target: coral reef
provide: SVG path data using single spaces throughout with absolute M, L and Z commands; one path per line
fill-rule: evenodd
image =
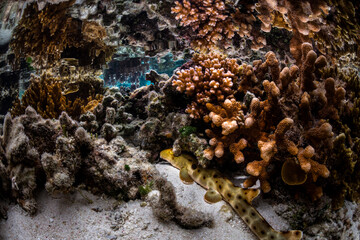
M 262 47 L 267 43 L 263 36 L 259 36 L 259 33 L 252 27 L 256 19 L 253 14 L 248 12 L 254 11 L 253 10 L 250 3 L 244 5 L 241 13 L 238 8 L 235 13 L 231 13 L 232 10 L 229 5 L 222 0 L 208 0 L 204 1 L 194 0 L 185 0 L 181 2 L 177 1 L 176 0 L 175 5 L 171 10 L 173 14 L 176 14 L 176 19 L 180 21 L 180 25 L 188 28 L 191 33 L 188 33 L 189 37 L 192 38 L 192 47 L 204 51 L 209 47 L 217 46 L 221 45 L 221 48 L 227 48 L 227 45 L 231 44 L 231 40 L 236 33 L 241 37 L 251 37 L 253 41 L 252 49 L 256 50 Z
M 209 56 L 203 55 L 194 57 L 193 61 L 183 69 L 178 72 L 173 84 L 177 90 L 186 94 L 191 102 L 188 106 L 187 111 L 192 118 L 201 118 L 211 126 L 205 132 L 209 138 L 210 148 L 204 150 L 205 157 L 209 160 L 216 159 L 222 163 L 232 155 L 235 163 L 246 162 L 246 171 L 252 176 L 244 182 L 244 187 L 251 187 L 259 178 L 263 192 L 269 192 L 272 173 L 269 169 L 278 162 L 294 161 L 299 171 L 307 176 L 307 180 L 298 182 L 299 185 L 308 186 L 309 195 L 314 199 L 318 199 L 323 194 L 321 188 L 312 184 L 318 182 L 319 177 L 325 178 L 329 177 L 330 172 L 326 164 L 329 157 L 325 152 L 333 150 L 333 140 L 334 134 L 332 125 L 338 119 L 343 108 L 346 95 L 345 89 L 333 78 L 322 76 L 320 72 L 328 64 L 324 56 L 318 56 L 312 49 L 312 45 L 304 42 L 301 46 L 302 58 L 302 64 L 281 68 L 278 60 L 273 52 L 269 52 L 265 55 L 266 61 L 255 60 L 252 66 L 246 64 L 238 65 L 235 59 L 227 59 L 213 54 Z M 292 169 L 288 163 L 283 170 L 285 175 L 287 169 Z
M 33 108 L 28 107 L 23 115 L 13 118 L 9 114 L 5 117 L 4 130 L 1 139 L 0 166 L 1 192 L 10 192 L 9 196 L 20 204 L 28 213 L 36 213 L 36 202 L 34 198 L 34 192 L 44 184 L 45 188 L 51 193 L 59 191 L 64 192 L 69 192 L 78 185 L 84 183 L 87 188 L 96 193 L 105 193 L 125 199 L 134 199 L 140 196 L 137 187 L 151 179 L 154 173 L 153 167 L 147 161 L 147 153 L 131 147 L 120 137 L 115 138 L 109 144 L 104 138 L 95 139 L 81 127 L 78 122 L 73 121 L 64 111 L 58 120 L 44 120 Z M 127 171 L 124 167 L 125 165 L 131 166 Z
M 182 69 L 176 72 L 177 76 L 172 82 L 177 91 L 184 92 L 187 96 L 196 98 L 196 101 L 194 101 L 187 107 L 186 112 L 189 113 L 192 118 L 200 118 L 210 111 L 207 108 L 207 103 L 217 103 L 223 101 L 233 94 L 236 88 L 235 84 L 237 80 L 240 69 L 240 65 L 238 65 L 235 59 L 228 59 L 222 55 L 214 53 L 210 53 L 209 55 L 194 55 L 192 62 L 192 66 L 188 69 Z
M 69 69 L 67 65 L 60 65 L 58 74 L 51 71 L 47 71 L 41 74 L 40 76 L 32 75 L 30 87 L 25 92 L 20 101 L 18 98 L 11 110 L 12 116 L 18 116 L 24 113 L 27 106 L 32 106 L 43 118 L 58 118 L 62 111 L 66 111 L 73 118 L 78 119 L 81 114 L 86 112 L 95 108 L 98 103 L 102 100 L 103 88 L 103 81 L 93 73 L 90 71 L 85 73 L 83 69 L 79 68 L 71 71 L 66 71 Z
M 150 163 L 158 160 L 160 150 L 172 147 L 175 158 L 191 152 L 197 159 L 187 166 L 201 168 L 207 173 L 209 167 L 250 175 L 242 184 L 246 188 L 252 187 L 259 180 L 262 191 L 270 198 L 289 196 L 283 202 L 304 199 L 318 200 L 320 209 L 330 195 L 333 209 L 340 209 L 346 200 L 358 202 L 360 198 L 360 145 L 359 14 L 359 4 L 354 0 L 335 1 L 331 0 L 262 0 L 254 1 L 201 0 L 74 1 L 53 0 L 0 2 L 0 196 L 16 200 L 29 214 L 36 211 L 35 191 L 43 187 L 50 193 L 64 192 L 68 193 L 79 187 L 85 187 L 95 193 L 104 193 L 125 200 L 143 198 L 150 190 L 153 177 L 160 194 L 152 203 L 155 215 L 164 220 L 171 220 L 186 228 L 196 228 L 211 225 L 212 219 L 199 212 L 184 208 L 177 203 L 172 186 L 162 178 L 156 178 L 158 173 Z M 193 51 L 199 51 L 171 77 L 151 72 L 142 77 L 153 66 L 163 69 L 162 63 L 171 57 L 174 68 L 178 66 L 176 60 L 183 58 L 181 65 Z M 115 85 L 133 75 L 131 92 L 122 88 L 104 88 L 104 81 L 99 78 L 102 67 L 112 58 L 110 69 L 104 72 L 104 79 L 110 84 Z M 298 226 L 308 234 L 318 235 L 315 210 L 311 209 L 308 223 L 314 227 Z M 213 190 L 206 194 L 206 200 L 214 201 L 220 198 Z M 185 182 L 194 181 L 183 169 L 180 175 Z M 21 95 L 34 68 L 30 85 L 19 101 Z M 152 82 L 149 86 L 138 88 L 140 81 Z M 10 68 L 20 63 L 20 70 Z M 0 208 L 0 217 L 6 216 Z M 15 99 L 11 112 L 6 115 Z
M 322 25 L 319 32 L 310 34 L 313 39 L 316 46 L 323 54 L 327 54 L 329 56 L 335 61 L 340 57 L 348 53 L 354 54 L 354 62 L 359 63 L 359 43 L 360 25 L 359 6 L 357 2 L 352 0 L 337 1 L 327 0 L 328 6 L 331 6 L 329 13 L 326 17 L 326 25 Z
M 102 26 L 95 22 L 81 21 L 71 18 L 67 13 L 68 9 L 75 1 L 71 0 L 57 4 L 47 4 L 43 9 L 39 10 L 35 3 L 29 4 L 24 11 L 23 17 L 14 31 L 13 38 L 11 42 L 11 46 L 17 58 L 24 57 L 32 57 L 34 61 L 34 65 L 40 68 L 47 67 L 51 67 L 62 57 L 78 57 L 81 66 L 90 65 L 93 67 L 100 67 L 106 63 L 110 58 L 114 51 L 112 47 L 107 46 L 102 40 L 106 35 L 105 30 Z
M 161 76 L 154 72 L 147 76 L 154 84 L 136 89 L 128 96 L 122 94 L 120 89 L 116 88 L 111 88 L 107 90 L 101 103 L 90 113 L 83 114 L 80 118 L 80 123 L 85 129 L 93 134 L 105 137 L 109 140 L 118 135 L 123 137 L 126 141 L 151 152 L 155 161 L 158 154 L 162 147 L 172 145 L 175 140 L 180 137 L 180 128 L 191 125 L 191 120 L 187 114 L 179 113 L 180 106 L 184 106 L 181 101 L 178 101 L 179 95 L 172 89 L 171 80 L 168 76 Z
M 297 61 L 298 65 L 301 58 L 301 52 L 300 47 L 303 42 L 309 42 L 311 34 L 319 32 L 321 28 L 325 23 L 322 16 L 328 14 L 328 6 L 325 0 L 307 1 L 300 2 L 295 0 L 276 1 L 270 0 L 260 0 L 256 5 L 256 9 L 259 14 L 258 17 L 262 23 L 261 27 L 262 31 L 267 32 L 271 31 L 271 27 L 284 28 L 293 31 L 293 36 L 290 42 L 290 51 L 292 55 Z

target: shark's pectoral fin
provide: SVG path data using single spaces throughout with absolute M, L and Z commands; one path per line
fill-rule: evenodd
M 222 197 L 220 193 L 213 189 L 209 189 L 206 193 L 204 197 L 205 201 L 210 204 L 216 203 L 222 200 Z
M 245 194 L 245 198 L 249 204 L 250 203 L 251 203 L 253 199 L 259 195 L 260 194 L 260 190 L 258 189 L 242 189 L 244 196 Z
M 180 174 L 179 172 L 180 178 L 183 182 L 183 183 L 188 184 L 192 184 L 194 181 L 189 174 L 187 169 L 186 168 L 182 168 L 181 170 L 180 168 Z

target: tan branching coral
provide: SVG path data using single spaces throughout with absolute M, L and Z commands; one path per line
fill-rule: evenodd
M 226 47 L 231 39 L 237 34 L 241 37 L 251 37 L 254 41 L 253 48 L 258 49 L 262 47 L 267 43 L 263 36 L 254 37 L 259 34 L 254 33 L 253 24 L 256 20 L 256 19 L 252 13 L 241 13 L 238 8 L 235 13 L 231 13 L 230 8 L 226 5 L 224 0 L 184 0 L 181 2 L 177 1 L 175 2 L 176 6 L 172 8 L 172 13 L 176 14 L 176 19 L 180 21 L 181 26 L 189 27 L 194 34 L 190 34 L 192 37 L 192 46 L 196 49 L 205 50 L 210 46 L 217 46 L 221 45 L 222 48 Z M 248 12 L 252 11 L 249 7 Z
M 101 67 L 112 56 L 114 49 L 106 45 L 103 41 L 106 35 L 104 27 L 94 22 L 81 21 L 71 18 L 67 13 L 70 6 L 72 6 L 75 0 L 63 2 L 57 4 L 47 4 L 43 9 L 39 10 L 36 2 L 28 5 L 25 10 L 22 18 L 14 31 L 13 38 L 11 45 L 17 59 L 24 57 L 31 57 L 33 60 L 33 65 L 40 68 L 47 67 L 52 67 L 61 57 L 65 53 L 66 56 L 71 56 L 79 58 L 81 65 L 93 65 L 93 67 Z
M 246 168 L 247 172 L 251 175 L 244 183 L 244 188 L 250 187 L 254 185 L 257 179 L 261 180 L 260 181 L 262 191 L 266 193 L 270 191 L 271 189 L 270 184 L 267 179 L 269 178 L 269 175 L 267 171 L 267 167 L 269 166 L 271 160 L 276 153 L 277 152 L 276 143 L 274 140 L 269 139 L 269 140 L 265 142 L 263 141 L 259 141 L 258 144 L 258 148 L 260 149 L 261 155 L 260 153 L 262 160 L 260 161 L 253 161 L 247 164 Z
M 235 59 L 228 59 L 223 55 L 215 53 L 211 53 L 208 55 L 203 54 L 199 55 L 194 55 L 192 66 L 188 69 L 183 69 L 177 72 L 176 71 L 176 76 L 172 83 L 179 92 L 185 92 L 186 95 L 190 97 L 195 97 L 196 100 L 194 101 L 187 107 L 186 112 L 189 113 L 192 118 L 199 118 L 210 112 L 206 107 L 206 103 L 221 103 L 231 95 L 232 95 L 235 89 L 234 83 L 236 83 L 240 69 L 240 68 Z
M 286 0 L 282 1 L 278 0 L 259 0 L 256 5 L 256 9 L 259 14 L 258 17 L 262 23 L 261 29 L 265 32 L 270 32 L 271 27 L 284 28 L 293 32 L 293 36 L 290 45 L 290 52 L 297 61 L 300 65 L 301 54 L 300 49 L 301 44 L 305 41 L 310 41 L 310 34 L 316 33 L 320 31 L 321 27 L 325 24 L 324 15 L 328 14 L 328 6 L 324 0 L 308 1 Z
M 325 178 L 329 177 L 330 173 L 326 166 L 315 161 L 311 159 L 315 155 L 315 151 L 313 147 L 309 146 L 308 146 L 304 149 L 300 149 L 297 158 L 301 167 L 301 169 L 305 171 L 306 173 L 310 173 L 312 178 L 313 182 L 316 182 L 319 176 Z
M 45 72 L 40 76 L 32 76 L 30 87 L 25 92 L 21 99 L 14 103 L 14 105 L 11 111 L 12 116 L 18 116 L 24 113 L 27 107 L 31 106 L 44 118 L 56 119 L 64 111 L 77 120 L 81 114 L 92 110 L 102 101 L 103 93 L 102 80 L 97 78 L 96 76 L 89 76 L 89 74 L 70 76 L 58 77 L 60 76 L 55 76 L 50 72 Z M 77 83 L 77 87 L 70 93 L 65 91 L 72 83 L 73 87 Z
M 292 155 L 297 155 L 298 153 L 298 149 L 295 143 L 292 141 L 286 138 L 286 132 L 289 131 L 292 126 L 293 126 L 294 122 L 291 118 L 285 118 L 279 123 L 275 132 L 275 139 L 279 150 L 286 150 Z
M 242 112 L 241 108 L 243 108 L 242 103 L 238 102 L 233 98 L 231 99 L 226 99 L 222 105 L 223 106 L 216 106 L 210 103 L 207 103 L 206 106 L 210 113 L 203 118 L 206 123 L 211 121 L 213 125 L 218 127 L 222 127 L 222 135 L 228 135 L 234 132 L 239 126 L 243 124 L 244 120 L 244 115 Z
M 281 68 L 280 63 L 274 52 L 268 52 L 263 60 L 255 60 L 252 65 L 244 64 L 240 66 L 233 65 L 231 81 L 231 88 L 223 88 L 219 79 L 220 74 L 212 74 L 221 64 L 211 56 L 200 64 L 198 56 L 190 65 L 186 65 L 178 74 L 178 78 L 173 81 L 173 85 L 178 91 L 186 93 L 191 101 L 190 106 L 197 106 L 187 111 L 198 118 L 203 117 L 204 122 L 210 126 L 204 131 L 209 139 L 209 147 L 204 152 L 204 157 L 208 159 L 223 162 L 232 157 L 237 164 L 246 163 L 246 171 L 251 175 L 244 183 L 244 187 L 251 187 L 256 181 L 260 180 L 262 190 L 267 193 L 271 188 L 270 184 L 272 176 L 269 170 L 280 161 L 284 166 L 281 174 L 285 182 L 294 185 L 302 185 L 314 194 L 311 198 L 316 199 L 322 196 L 322 188 L 316 185 L 319 177 L 328 178 L 330 173 L 327 166 L 328 152 L 332 150 L 335 133 L 333 129 L 333 125 L 343 111 L 346 92 L 342 85 L 335 81 L 336 75 L 331 78 L 322 74 L 324 67 L 328 64 L 324 56 L 317 56 L 310 43 L 303 43 L 300 48 L 302 64 Z M 286 171 L 297 171 L 296 178 L 291 179 L 291 173 Z M 228 69 L 223 66 L 222 74 Z M 203 54 L 200 59 L 206 59 Z M 226 62 L 223 57 L 220 62 Z M 213 81 L 212 85 L 208 84 Z

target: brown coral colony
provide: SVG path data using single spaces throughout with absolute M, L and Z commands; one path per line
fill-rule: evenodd
M 287 159 L 293 158 L 297 166 L 309 176 L 307 182 L 315 183 L 319 177 L 327 178 L 330 173 L 326 165 L 326 155 L 322 152 L 331 149 L 334 134 L 329 119 L 335 120 L 339 118 L 339 111 L 342 107 L 346 92 L 344 88 L 336 86 L 336 81 L 332 78 L 322 79 L 320 70 L 328 65 L 324 56 L 317 56 L 310 43 L 305 43 L 301 45 L 302 59 L 302 65 L 297 65 L 281 68 L 278 60 L 273 52 L 267 52 L 265 61 L 257 60 L 251 65 L 244 64 L 239 65 L 235 59 L 230 59 L 215 53 L 195 55 L 189 68 L 178 70 L 172 84 L 177 90 L 186 94 L 191 100 L 186 110 L 192 118 L 203 119 L 209 128 L 205 132 L 209 138 L 210 147 L 204 151 L 204 155 L 210 160 L 215 158 L 221 162 L 228 157 L 227 151 L 233 154 L 234 161 L 239 164 L 245 162 L 247 172 L 252 176 L 244 182 L 244 187 L 250 187 L 259 179 L 263 192 L 269 192 L 271 188 L 269 180 L 272 176 L 268 171 L 269 165 L 278 162 L 283 162 Z M 246 98 L 251 95 L 250 104 L 246 105 Z

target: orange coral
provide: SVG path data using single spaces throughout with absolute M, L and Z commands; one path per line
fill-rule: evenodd
M 188 69 L 183 69 L 175 73 L 177 74 L 172 83 L 179 92 L 185 92 L 186 95 L 195 97 L 196 100 L 194 101 L 187 107 L 186 112 L 189 113 L 192 118 L 199 118 L 208 113 L 206 106 L 207 103 L 215 103 L 222 102 L 226 99 L 233 93 L 235 88 L 234 83 L 236 82 L 240 68 L 235 59 L 227 59 L 224 55 L 213 53 L 208 54 L 210 55 L 194 55 L 192 66 Z
M 244 116 L 241 109 L 243 105 L 239 102 L 238 102 L 233 98 L 231 99 L 226 99 L 222 105 L 223 106 L 216 106 L 210 103 L 207 103 L 206 106 L 210 113 L 204 117 L 204 122 L 212 122 L 212 124 L 218 127 L 222 127 L 222 135 L 228 135 L 235 131 L 239 126 L 243 124 L 244 120 Z
M 270 177 L 269 176 L 267 172 L 267 168 L 272 158 L 275 154 L 277 152 L 276 143 L 274 140 L 270 139 L 267 142 L 261 141 L 258 142 L 258 148 L 260 149 L 261 155 L 260 153 L 262 160 L 260 161 L 253 161 L 247 164 L 246 168 L 247 172 L 252 176 L 246 180 L 243 185 L 246 188 L 250 187 L 254 185 L 257 179 L 261 180 L 260 181 L 262 191 L 266 193 L 270 191 L 271 190 L 270 183 L 266 180 Z
M 318 177 L 320 176 L 324 178 L 327 178 L 330 174 L 330 173 L 326 166 L 315 161 L 311 159 L 315 154 L 315 151 L 313 147 L 309 146 L 308 146 L 304 149 L 300 149 L 297 157 L 300 165 L 303 171 L 307 173 L 311 174 L 313 182 L 316 182 Z

